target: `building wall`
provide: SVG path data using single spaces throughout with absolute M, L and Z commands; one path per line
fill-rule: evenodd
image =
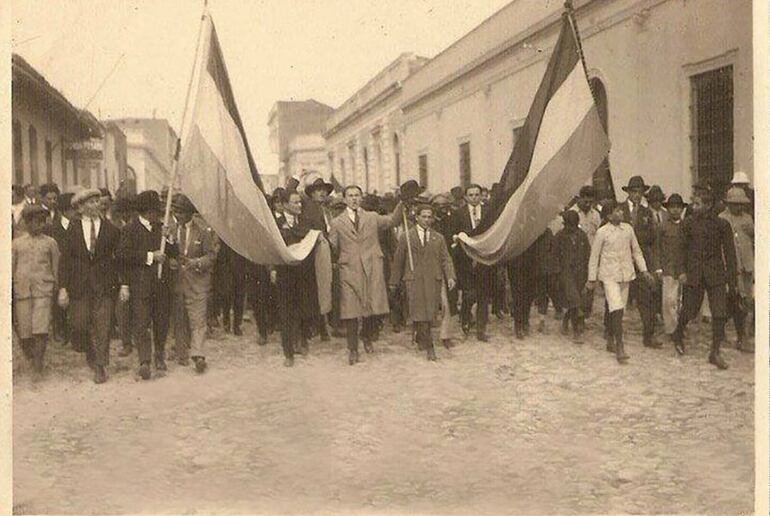
M 177 136 L 166 120 L 162 119 L 152 119 L 130 118 L 109 121 L 118 127 L 125 134 L 127 151 L 127 165 L 133 169 L 136 175 L 136 183 L 137 191 L 152 190 L 160 191 L 167 185 L 172 168 Z
M 690 75 L 731 63 L 734 68 L 734 169 L 742 168 L 752 175 L 752 29 L 750 0 L 597 0 L 578 3 L 578 20 L 589 74 L 600 78 L 607 91 L 611 143 L 610 164 L 617 193 L 632 175 L 643 175 L 648 183 L 661 185 L 665 191 L 687 194 L 692 183 L 690 131 Z M 558 23 L 527 40 L 516 40 L 515 35 L 525 36 L 552 21 L 557 22 L 560 5 L 531 4 L 525 25 L 517 26 L 498 22 L 516 14 L 529 0 L 514 2 L 403 82 L 404 133 L 403 176 L 418 179 L 418 155 L 427 152 L 429 164 L 428 187 L 433 193 L 459 184 L 459 144 L 470 140 L 472 181 L 488 185 L 498 180 L 513 147 L 513 129 L 522 124 L 543 74 L 558 32 Z M 498 56 L 479 65 L 491 53 Z M 506 31 L 507 35 L 486 33 L 490 31 Z M 461 50 L 466 58 L 454 55 Z

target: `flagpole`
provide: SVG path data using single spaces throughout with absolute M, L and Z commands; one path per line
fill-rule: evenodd
M 409 263 L 411 272 L 414 272 L 414 268 L 413 257 L 407 221 L 406 206 L 404 206 L 402 210 L 404 228 L 408 254 Z
M 193 64 L 189 80 L 181 123 L 180 129 L 180 135 L 177 139 L 174 160 L 172 166 L 172 170 L 169 178 L 167 194 L 164 213 L 163 228 L 166 229 L 169 224 L 172 200 L 172 191 L 177 175 L 179 157 L 181 149 L 181 133 L 184 129 L 188 110 L 192 87 L 196 67 L 200 53 L 200 48 L 204 25 L 204 21 L 207 14 L 207 0 L 204 0 L 204 9 L 200 21 Z M 161 255 L 165 252 L 166 242 L 166 238 L 162 236 L 160 250 Z M 158 279 L 162 277 L 163 264 L 161 263 L 158 268 Z

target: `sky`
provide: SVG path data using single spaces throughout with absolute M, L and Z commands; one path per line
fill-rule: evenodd
M 404 51 L 432 58 L 511 1 L 502 0 L 208 0 L 249 144 L 261 173 L 276 174 L 278 158 L 269 151 L 267 119 L 271 107 L 277 100 L 303 100 L 312 98 L 336 108 Z M 12 6 L 12 47 L 78 107 L 86 107 L 99 118 L 144 117 L 166 118 L 178 132 L 191 72 L 203 0 L 14 0 Z

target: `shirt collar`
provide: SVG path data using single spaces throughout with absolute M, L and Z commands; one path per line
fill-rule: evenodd
M 296 221 L 296 217 L 292 214 L 288 212 L 285 212 L 284 214 L 286 222 L 290 225 L 294 225 Z
M 146 219 L 140 215 L 138 217 L 139 222 L 149 231 L 151 232 L 152 230 L 152 225 L 149 220 Z
M 66 229 L 67 229 L 70 223 L 70 219 L 62 215 L 60 219 L 60 223 L 63 228 Z
M 360 208 L 356 209 L 358 210 L 353 210 L 352 208 L 348 207 L 346 208 L 349 218 L 352 220 L 356 219 L 355 218 L 356 211 L 360 210 Z

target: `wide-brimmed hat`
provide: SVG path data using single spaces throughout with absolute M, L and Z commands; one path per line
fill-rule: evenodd
M 593 200 L 595 196 L 595 189 L 590 185 L 586 185 L 582 187 L 580 187 L 578 199 L 589 199 Z
M 632 189 L 640 188 L 646 191 L 651 187 L 645 184 L 644 180 L 640 175 L 631 177 L 627 186 L 622 187 L 623 191 L 627 192 Z
M 731 187 L 727 192 L 725 199 L 725 203 L 732 204 L 750 204 L 750 200 L 743 189 L 739 187 Z
M 684 207 L 685 204 L 681 195 L 675 193 L 670 195 L 668 199 L 664 204 L 665 207 L 676 206 Z
M 328 195 L 334 191 L 334 187 L 332 183 L 326 183 L 322 177 L 317 178 L 311 183 L 305 187 L 305 194 L 310 197 L 315 190 L 325 190 Z
M 660 186 L 654 184 L 649 190 L 646 195 L 646 197 L 649 202 L 653 202 L 657 201 L 662 202 L 666 200 L 665 196 Z
M 407 181 L 401 185 L 399 191 L 401 200 L 412 200 L 425 190 L 425 187 L 419 185 L 417 181 L 412 179 Z
M 742 171 L 735 172 L 731 181 L 732 185 L 741 184 L 750 184 L 750 181 L 746 172 Z
M 172 199 L 172 208 L 179 211 L 193 214 L 197 212 L 195 207 L 192 202 L 186 195 L 180 193 L 175 195 Z
M 74 195 L 71 202 L 75 207 L 88 200 L 95 197 L 100 199 L 101 195 L 100 189 L 92 188 L 90 189 L 85 189 L 78 192 Z
M 134 202 L 135 209 L 140 213 L 144 213 L 153 211 L 162 212 L 160 197 L 156 191 L 152 190 L 147 190 L 138 194 Z
M 28 220 L 38 215 L 46 217 L 48 215 L 48 211 L 40 204 L 32 204 L 24 207 L 22 211 L 21 215 L 23 219 Z

